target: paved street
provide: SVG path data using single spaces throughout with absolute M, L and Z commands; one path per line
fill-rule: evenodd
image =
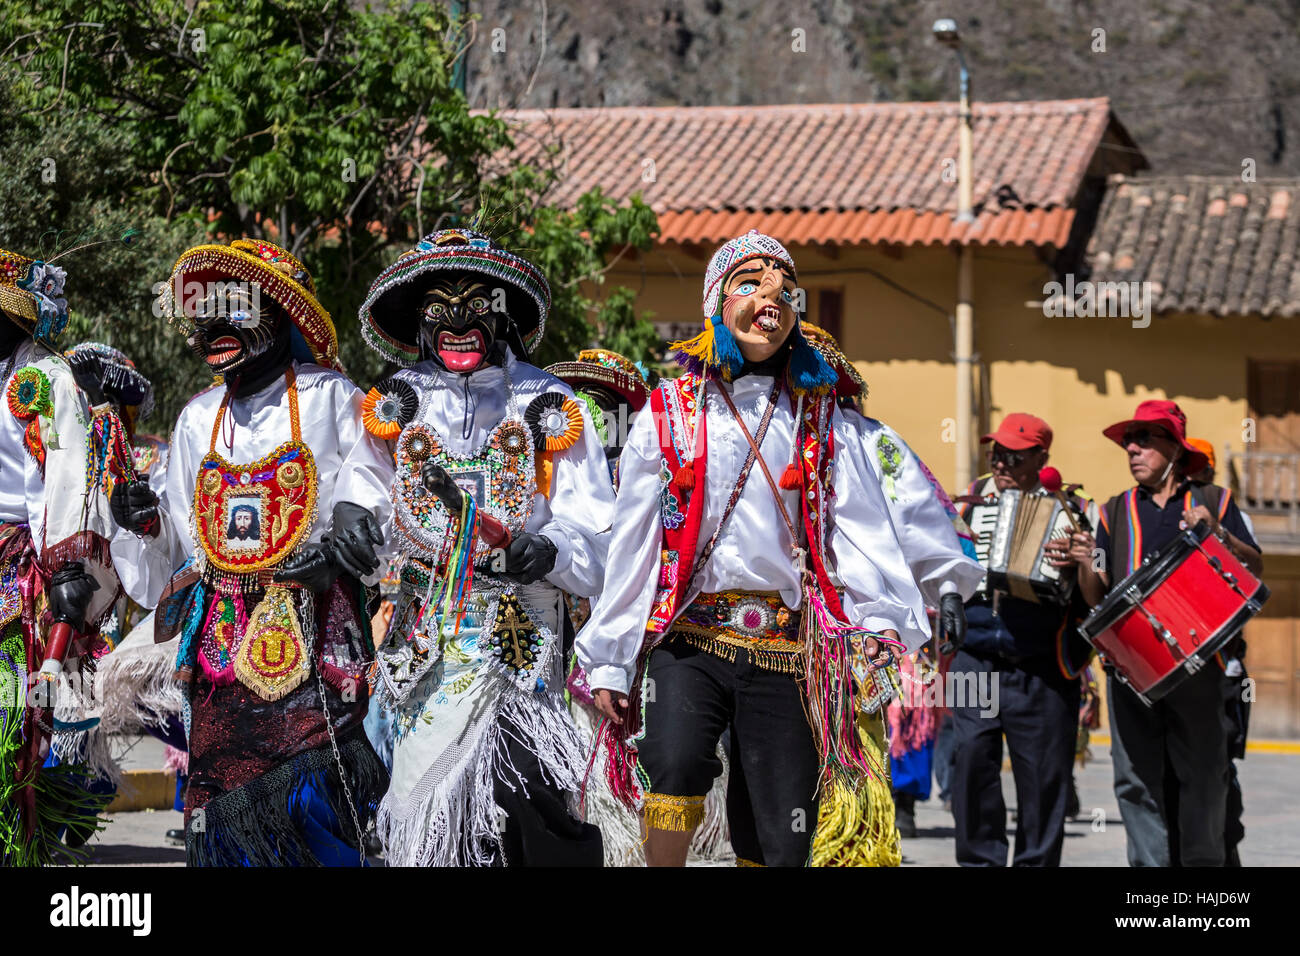
M 1295 814 L 1295 794 L 1300 787 L 1300 755 L 1252 752 L 1237 765 L 1244 793 L 1246 838 L 1240 850 L 1244 866 L 1293 866 L 1300 862 L 1300 821 Z M 1093 757 L 1085 768 L 1076 770 L 1082 813 L 1076 822 L 1067 822 L 1062 861 L 1063 866 L 1124 866 L 1127 862 L 1124 830 L 1112 789 L 1111 763 L 1107 746 L 1092 745 Z M 934 797 L 926 803 L 917 805 L 918 837 L 903 841 L 904 865 L 955 866 L 952 818 Z M 1009 810 L 1008 839 L 1014 845 L 1014 825 L 1009 816 L 1015 805 L 1015 789 L 1010 771 L 1003 772 L 1003 795 Z
M 1300 818 L 1295 813 L 1295 794 L 1300 791 L 1300 754 L 1253 752 L 1238 765 L 1244 792 L 1247 836 L 1240 853 L 1245 866 L 1279 866 L 1300 864 Z M 1083 811 L 1077 822 L 1068 823 L 1062 864 L 1069 866 L 1122 866 L 1126 864 L 1124 831 L 1111 788 L 1111 765 L 1107 747 L 1093 745 L 1093 759 L 1077 774 Z M 183 849 L 165 845 L 165 830 L 181 826 L 181 814 L 173 811 L 144 811 L 117 814 L 94 844 L 93 863 L 101 865 L 184 865 Z M 917 805 L 918 838 L 903 841 L 904 865 L 931 866 L 954 866 L 952 818 L 936 800 Z M 1004 791 L 1009 811 L 1014 809 L 1014 785 L 1009 771 L 1003 774 Z M 1014 833 L 1014 823 L 1009 820 L 1009 835 Z

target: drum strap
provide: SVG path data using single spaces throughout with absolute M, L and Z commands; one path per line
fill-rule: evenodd
M 1143 552 L 1142 533 L 1137 511 L 1137 487 L 1110 499 L 1105 509 L 1110 539 L 1109 558 L 1111 567 L 1120 567 L 1115 558 L 1122 558 L 1125 573 L 1115 580 L 1132 573 L 1141 563 Z M 1201 504 L 1221 519 L 1226 508 L 1230 492 L 1216 485 L 1194 484 L 1184 494 L 1183 504 L 1185 509 L 1191 507 L 1193 503 Z

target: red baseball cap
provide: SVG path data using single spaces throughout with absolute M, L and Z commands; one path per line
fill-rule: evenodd
M 1022 450 L 1040 446 L 1046 450 L 1050 448 L 1053 436 L 1051 427 L 1042 419 L 1027 413 L 1011 413 L 1006 415 L 996 430 L 981 437 L 981 444 L 993 441 L 1010 450 Z
M 1192 475 L 1201 472 L 1209 463 L 1207 456 L 1186 439 L 1186 415 L 1175 402 L 1168 400 L 1147 400 L 1140 403 L 1132 418 L 1114 424 L 1103 430 L 1103 435 L 1125 448 L 1124 437 L 1132 425 L 1148 424 L 1163 427 L 1186 452 L 1182 464 L 1184 475 Z

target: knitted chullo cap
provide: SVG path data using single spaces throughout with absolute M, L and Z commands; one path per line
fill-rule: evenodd
M 762 257 L 774 258 L 786 266 L 792 277 L 798 278 L 792 256 L 778 240 L 751 229 L 748 233 L 727 242 L 716 251 L 710 261 L 705 274 L 702 308 L 703 314 L 707 319 L 721 312 L 721 286 L 726 275 L 738 265 L 747 260 Z
M 535 264 L 495 244 L 488 236 L 469 229 L 444 229 L 424 237 L 414 249 L 402 255 L 374 281 L 358 313 L 365 342 L 387 360 L 406 368 L 419 362 L 419 303 L 428 283 L 416 281 L 438 272 L 475 272 L 489 281 L 504 285 L 507 309 L 519 341 L 511 344 L 524 360 L 541 342 L 551 301 L 549 286 L 540 269 Z
M 68 323 L 68 305 L 63 296 L 67 273 L 60 267 L 13 252 L 0 249 L 0 310 L 33 338 L 52 349 L 56 349 L 57 339 Z
M 752 230 L 726 243 L 715 252 L 706 270 L 701 308 L 705 317 L 703 330 L 692 339 L 669 344 L 678 362 L 689 372 L 701 375 L 717 374 L 728 381 L 743 368 L 744 359 L 736 339 L 723 321 L 721 304 L 723 279 L 739 265 L 750 259 L 765 257 L 777 260 L 797 279 L 797 275 L 792 256 L 778 240 Z M 788 383 L 795 393 L 826 393 L 834 388 L 839 377 L 819 352 L 811 346 L 802 334 L 800 318 L 796 313 L 796 323 L 790 332 L 791 356 L 787 372 Z

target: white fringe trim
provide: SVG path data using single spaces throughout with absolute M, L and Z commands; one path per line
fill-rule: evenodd
M 134 733 L 145 727 L 162 727 L 170 716 L 181 714 L 184 704 L 184 691 L 173 679 L 179 641 L 178 637 L 167 643 L 125 646 L 120 647 L 100 660 L 97 681 L 103 714 L 101 727 L 111 733 Z
M 607 867 L 639 867 L 646 865 L 638 812 L 625 807 L 610 791 L 604 766 L 607 756 L 602 749 L 588 777 L 585 798 L 585 821 L 601 828 L 604 846 L 604 862 Z M 726 792 L 730 766 L 720 742 L 716 752 L 724 767 L 705 799 L 703 821 L 692 836 L 688 861 L 726 862 L 735 858 L 730 841 L 726 804 Z M 578 730 L 588 749 L 593 745 L 600 717 L 588 707 L 575 701 L 570 707 Z
M 518 739 L 536 753 L 546 781 L 569 795 L 574 813 L 585 764 L 584 750 L 560 694 L 524 694 L 502 677 L 486 697 L 495 703 L 490 713 L 482 715 L 476 740 L 459 776 L 445 776 L 445 769 L 434 763 L 405 800 L 396 797 L 390 788 L 379 807 L 376 826 L 389 866 L 484 866 L 492 862 L 492 849 L 499 851 L 503 812 L 493 799 L 494 780 L 498 778 L 512 786 L 528 784 L 506 758 L 502 745 L 503 717 L 521 732 Z
M 692 838 L 688 859 L 716 862 L 732 860 L 735 855 L 730 841 L 726 801 L 726 793 L 729 776 L 729 765 L 724 748 L 719 742 L 716 754 L 722 762 L 723 771 L 714 781 L 704 803 L 704 818 Z
M 79 764 L 83 766 L 91 779 L 108 779 L 116 789 L 122 785 L 122 771 L 113 752 L 113 738 L 98 725 L 87 731 L 73 732 L 55 732 L 51 742 L 51 750 L 61 764 Z

